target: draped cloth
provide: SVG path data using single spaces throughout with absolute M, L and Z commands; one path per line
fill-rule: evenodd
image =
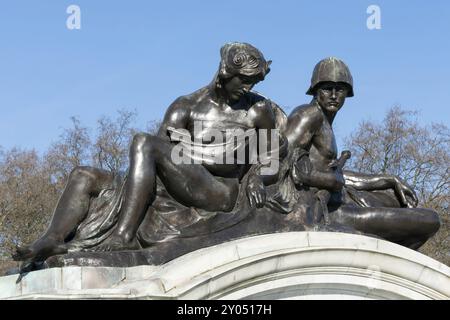
M 220 231 L 235 225 L 247 217 L 251 210 L 247 199 L 246 190 L 249 176 L 258 170 L 258 165 L 254 165 L 244 177 L 240 183 L 238 196 L 234 208 L 231 212 L 211 212 L 197 208 L 185 206 L 170 196 L 160 179 L 157 179 L 157 188 L 155 200 L 148 210 L 138 230 L 137 237 L 142 249 L 157 243 L 174 238 L 195 237 Z M 100 195 L 92 200 L 87 216 L 77 229 L 74 237 L 67 245 L 70 251 L 77 251 L 94 248 L 108 238 L 113 232 L 118 223 L 120 210 L 123 201 L 124 191 L 127 175 L 123 177 L 117 177 L 113 187 L 107 190 L 103 190 Z
M 246 218 L 251 211 L 246 193 L 249 176 L 258 172 L 262 165 L 258 163 L 252 165 L 240 181 L 237 199 L 232 212 L 212 212 L 197 208 L 185 206 L 174 199 L 169 193 L 159 178 L 156 179 L 156 197 L 146 213 L 143 221 L 139 227 L 137 234 L 138 242 L 142 248 L 149 247 L 156 243 L 175 238 L 181 238 L 196 237 L 220 231 L 233 226 Z M 107 239 L 114 231 L 118 223 L 120 210 L 122 206 L 127 175 L 123 174 L 116 177 L 111 188 L 102 190 L 98 197 L 92 199 L 86 217 L 78 227 L 73 238 L 67 244 L 69 251 L 77 251 L 93 249 Z M 279 135 L 280 144 L 284 144 L 288 141 Z
M 238 196 L 232 212 L 210 212 L 197 208 L 185 206 L 177 201 L 169 194 L 161 180 L 157 177 L 155 199 L 146 213 L 137 233 L 137 239 L 142 248 L 147 248 L 156 243 L 176 238 L 186 238 L 199 236 L 222 231 L 238 224 L 251 214 L 254 210 L 250 207 L 246 192 L 249 176 L 261 169 L 260 163 L 251 166 L 245 174 L 241 175 Z M 79 251 L 93 249 L 107 239 L 114 231 L 117 226 L 124 195 L 124 188 L 127 178 L 127 174 L 121 174 L 116 176 L 111 187 L 101 191 L 98 197 L 92 198 L 86 218 L 79 225 L 73 237 L 67 244 L 69 251 Z M 276 121 L 276 128 L 279 134 L 279 149 L 287 148 L 287 140 L 283 135 L 287 122 L 287 115 L 275 104 L 270 102 Z M 211 156 L 216 155 L 218 150 L 234 151 L 230 140 L 226 140 L 221 148 L 218 144 L 194 146 L 194 148 L 200 147 L 202 151 L 207 150 Z M 256 101 L 251 101 L 250 105 L 265 97 L 252 93 L 251 98 Z M 224 130 L 231 124 L 225 122 L 215 129 Z M 269 192 L 276 193 L 275 185 L 270 187 Z M 242 129 L 251 129 L 243 127 L 236 126 Z M 238 143 L 244 141 L 238 139 Z M 275 213 L 283 212 L 279 210 Z

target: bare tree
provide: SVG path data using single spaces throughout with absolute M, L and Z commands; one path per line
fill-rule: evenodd
M 6 258 L 13 250 L 16 245 L 29 242 L 35 239 L 39 234 L 43 232 L 52 212 L 52 208 L 58 196 L 58 191 L 55 185 L 51 181 L 51 174 L 43 164 L 40 158 L 34 150 L 27 151 L 14 148 L 3 154 L 0 161 L 0 256 Z
M 146 128 L 146 132 L 152 135 L 157 135 L 158 132 L 162 122 L 161 120 L 153 120 L 148 122 Z
M 422 247 L 421 251 L 445 263 L 450 265 L 450 222 L 449 215 L 450 193 L 450 129 L 443 124 L 421 125 L 417 119 L 418 113 L 404 110 L 399 107 L 393 107 L 387 113 L 382 123 L 363 121 L 355 131 L 345 141 L 346 146 L 352 153 L 352 158 L 347 166 L 356 171 L 371 173 L 382 173 L 396 175 L 402 178 L 416 190 L 421 206 L 436 210 L 440 215 L 442 222 L 442 226 L 439 232 Z
M 97 134 L 92 149 L 92 156 L 94 166 L 107 170 L 115 174 L 126 169 L 128 164 L 128 154 L 131 141 L 133 136 L 138 132 L 143 131 L 134 126 L 138 112 L 122 109 L 117 111 L 118 115 L 115 119 L 105 116 L 101 117 L 97 123 Z M 145 132 L 155 135 L 160 125 L 160 121 L 150 121 L 145 128 Z
M 53 181 L 58 183 L 61 189 L 67 179 L 71 171 L 77 166 L 90 164 L 90 157 L 89 152 L 91 145 L 91 139 L 89 135 L 89 129 L 81 124 L 80 120 L 75 117 L 71 117 L 72 127 L 64 129 L 58 140 L 51 145 L 44 157 L 45 159 L 45 165 L 50 173 Z
M 151 134 L 156 134 L 161 121 L 150 121 L 144 130 L 140 130 L 135 127 L 136 111 L 119 110 L 116 118 L 102 117 L 97 121 L 97 129 L 93 139 L 89 134 L 91 130 L 83 125 L 77 117 L 71 117 L 71 127 L 65 128 L 57 141 L 52 143 L 48 151 L 41 157 L 35 150 L 23 150 L 15 148 L 5 151 L 0 147 L 0 272 L 14 265 L 9 259 L 16 245 L 33 242 L 43 232 L 48 224 L 55 206 L 71 171 L 77 166 L 84 165 L 97 166 L 115 173 L 126 168 L 128 164 L 128 147 L 133 136 L 137 131 L 145 131 Z
M 105 115 L 97 121 L 97 135 L 92 150 L 92 157 L 94 161 L 94 166 L 110 171 L 115 174 L 123 170 L 127 167 L 128 153 L 130 142 L 135 133 L 140 130 L 133 127 L 134 122 L 137 115 L 136 111 L 119 110 L 117 118 L 113 120 Z

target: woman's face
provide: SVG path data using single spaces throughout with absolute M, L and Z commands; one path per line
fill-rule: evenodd
M 242 75 L 237 75 L 225 80 L 223 86 L 230 101 L 234 102 L 239 101 L 242 96 L 250 91 L 253 87 L 255 85 L 260 81 L 257 77 L 250 77 Z

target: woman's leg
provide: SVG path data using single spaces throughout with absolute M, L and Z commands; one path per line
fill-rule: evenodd
M 146 134 L 137 134 L 134 138 L 130 150 L 130 167 L 124 193 L 124 198 L 117 227 L 114 233 L 103 245 L 99 246 L 98 250 L 119 250 L 136 248 L 136 233 L 145 215 L 155 196 L 156 186 L 156 176 L 157 174 L 173 198 L 186 206 L 191 206 L 211 211 L 231 211 L 236 200 L 239 188 L 238 183 L 231 183 L 224 180 L 219 180 L 200 164 L 175 164 L 172 160 L 171 154 L 173 146 L 169 142 L 157 137 Z
M 112 175 L 106 171 L 90 167 L 76 167 L 70 174 L 68 181 L 55 209 L 49 226 L 44 235 L 30 245 L 22 248 L 19 247 L 14 257 L 17 260 L 32 260 L 43 261 L 49 256 L 65 252 L 64 242 L 67 237 L 72 233 L 85 217 L 88 211 L 89 207 L 90 198 L 98 195 L 101 190 L 110 187 L 112 183 Z

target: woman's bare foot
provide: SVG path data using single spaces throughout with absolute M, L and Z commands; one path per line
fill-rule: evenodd
M 49 257 L 55 255 L 62 254 L 67 252 L 66 246 L 62 243 L 52 238 L 44 236 L 28 246 L 22 247 L 17 247 L 14 255 L 12 256 L 15 261 L 25 261 L 29 262 L 38 261 L 45 261 Z

